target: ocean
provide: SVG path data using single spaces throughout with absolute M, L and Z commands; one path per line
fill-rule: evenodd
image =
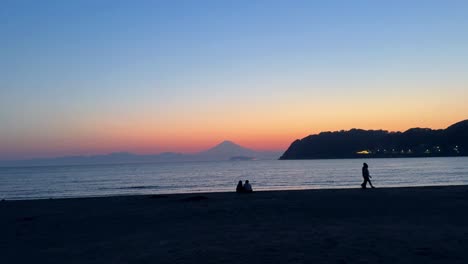
M 274 190 L 309 189 L 359 188 L 362 181 L 361 170 L 363 161 L 368 163 L 373 184 L 378 187 L 430 186 L 443 185 L 468 185 L 468 157 L 450 158 L 361 159 L 311 160 L 269 160 L 210 162 L 162 163 L 142 164 L 55 166 L 31 167 L 0 167 L 0 199 L 34 199 L 88 197 L 119 195 L 188 193 L 234 191 L 238 180 L 250 180 L 255 191 Z

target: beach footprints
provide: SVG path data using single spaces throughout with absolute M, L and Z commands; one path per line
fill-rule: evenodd
M 413 252 L 416 256 L 421 257 L 427 259 L 441 261 L 448 259 L 450 257 L 450 253 L 448 252 L 447 248 L 439 247 L 416 247 Z
M 200 195 L 196 195 L 198 196 L 192 196 L 181 199 L 180 201 L 185 202 L 197 202 L 205 200 L 209 199 L 208 198 L 208 197 Z
M 168 198 L 168 196 L 166 195 L 161 195 L 157 194 L 155 195 L 151 195 L 150 194 L 149 199 L 155 199 Z
M 432 252 L 431 248 L 425 247 L 418 247 L 420 248 L 416 248 L 414 252 L 416 255 L 423 256 L 428 256 L 432 254 Z
M 28 217 L 20 217 L 15 220 L 18 222 L 30 222 L 35 220 L 35 218 L 31 216 L 26 216 Z
M 205 200 L 209 199 L 208 197 L 201 195 L 196 195 L 194 196 L 190 196 L 179 199 L 178 200 L 178 201 L 185 202 L 196 202 Z M 169 198 L 169 196 L 167 195 L 154 194 L 156 195 L 151 195 L 147 198 L 152 199 L 158 199 Z

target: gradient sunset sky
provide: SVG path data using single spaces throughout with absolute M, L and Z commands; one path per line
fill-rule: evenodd
M 413 127 L 444 128 L 451 124 L 468 118 L 468 1 L 184 1 L 7 1 L 0 2 L 0 159 L 14 159 L 128 151 L 139 153 L 157 153 L 166 151 L 193 152 L 208 148 L 227 138 L 249 148 L 267 150 L 285 150 L 293 140 L 322 131 L 356 128 L 401 131 Z

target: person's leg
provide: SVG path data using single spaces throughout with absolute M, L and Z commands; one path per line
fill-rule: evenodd
M 366 181 L 366 179 L 364 179 L 363 183 L 361 185 L 362 188 L 365 189 L 367 184 Z
M 370 188 L 375 188 L 372 184 L 370 179 L 368 179 L 369 185 L 372 187 Z

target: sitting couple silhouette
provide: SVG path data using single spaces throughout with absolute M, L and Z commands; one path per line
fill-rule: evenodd
M 246 180 L 244 185 L 242 182 L 243 181 L 239 181 L 237 186 L 236 188 L 236 192 L 239 193 L 252 193 L 253 191 L 251 184 L 250 185 L 249 180 Z

